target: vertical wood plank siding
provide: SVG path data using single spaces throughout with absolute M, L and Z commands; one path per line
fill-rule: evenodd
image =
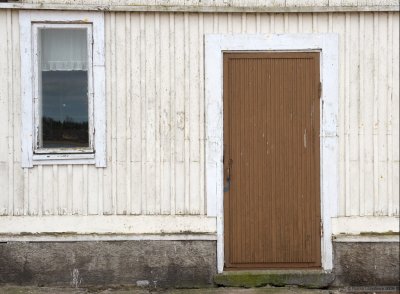
M 106 51 L 107 138 L 107 169 L 90 166 L 36 166 L 32 169 L 21 169 L 20 126 L 20 66 L 18 10 L 0 10 L 0 215 L 63 215 L 142 214 L 205 214 L 204 175 L 204 81 L 203 33 L 284 33 L 337 32 L 340 36 L 340 89 L 339 106 L 340 178 L 339 212 L 341 216 L 386 215 L 399 215 L 399 13 L 350 13 L 256 14 L 222 13 L 218 14 L 178 13 L 105 13 Z

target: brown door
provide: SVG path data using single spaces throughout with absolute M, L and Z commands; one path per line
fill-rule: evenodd
M 224 186 L 224 214 L 225 268 L 300 268 L 321 266 L 320 203 L 320 159 L 319 136 L 320 105 L 319 94 L 319 53 L 273 52 L 269 53 L 224 53 L 224 60 Z

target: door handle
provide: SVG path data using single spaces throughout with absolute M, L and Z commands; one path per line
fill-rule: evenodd
M 231 173 L 232 161 L 233 163 L 232 159 L 229 159 L 228 164 L 228 166 L 226 170 L 226 182 L 224 186 L 224 192 L 228 192 L 230 190 L 231 178 Z

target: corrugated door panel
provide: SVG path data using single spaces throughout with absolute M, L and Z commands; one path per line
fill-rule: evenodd
M 321 262 L 320 245 L 320 194 L 319 117 L 319 53 L 224 53 L 224 151 L 225 179 L 230 178 L 230 188 L 225 194 L 225 241 L 226 267 L 264 268 L 283 267 L 319 267 Z

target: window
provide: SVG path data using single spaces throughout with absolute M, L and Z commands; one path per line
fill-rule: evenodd
M 93 127 L 92 98 L 91 59 L 89 55 L 91 51 L 91 29 L 90 25 L 57 25 L 35 24 L 33 28 L 34 34 L 34 64 L 36 75 L 34 75 L 36 96 L 35 105 L 35 154 L 93 152 L 92 143 Z
M 102 13 L 36 12 L 23 11 L 20 16 L 21 38 L 21 78 L 23 114 L 22 119 L 22 166 L 31 167 L 36 164 L 95 164 L 100 167 L 105 166 L 105 120 L 104 61 L 104 22 Z

